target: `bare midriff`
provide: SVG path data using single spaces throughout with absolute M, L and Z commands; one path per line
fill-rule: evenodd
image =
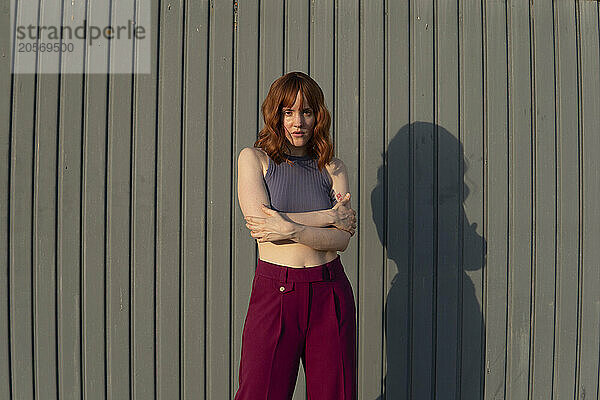
M 294 268 L 305 268 L 317 266 L 324 264 L 333 260 L 337 257 L 337 250 L 332 250 L 325 251 L 323 250 L 317 250 L 300 243 L 293 243 L 277 244 L 270 242 L 264 242 L 260 243 L 257 241 L 259 253 L 259 259 L 268 262 Z M 265 176 L 268 165 L 267 154 L 261 150 L 261 158 L 263 177 Z
M 329 251 L 316 250 L 300 243 L 280 244 L 276 244 L 268 242 L 258 243 L 259 255 L 260 259 L 268 262 L 294 268 L 306 268 L 321 265 L 333 260 L 337 257 L 337 251 L 333 250 Z

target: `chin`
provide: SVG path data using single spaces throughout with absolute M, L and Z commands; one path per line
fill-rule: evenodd
M 301 147 L 305 146 L 308 142 L 309 141 L 303 138 L 299 139 L 293 138 L 292 139 L 288 139 L 289 144 L 296 147 Z
M 293 144 L 296 143 L 300 143 L 303 145 L 307 144 L 311 137 L 309 136 L 304 136 L 300 138 L 289 137 L 288 140 L 290 142 Z

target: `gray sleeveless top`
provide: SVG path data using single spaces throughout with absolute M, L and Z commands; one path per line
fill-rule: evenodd
M 319 171 L 316 158 L 309 156 L 299 156 L 283 155 L 295 164 L 291 165 L 284 161 L 278 165 L 268 156 L 268 168 L 264 177 L 272 208 L 281 212 L 305 212 L 332 208 L 336 204 L 329 176 L 325 169 Z

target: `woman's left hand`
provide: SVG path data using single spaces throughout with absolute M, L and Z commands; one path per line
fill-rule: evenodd
M 283 218 L 283 216 L 277 211 L 262 205 L 261 209 L 268 217 L 259 217 L 249 216 L 245 217 L 246 221 L 246 225 L 251 231 L 251 236 L 261 242 L 273 241 L 291 239 L 296 232 L 296 224 Z

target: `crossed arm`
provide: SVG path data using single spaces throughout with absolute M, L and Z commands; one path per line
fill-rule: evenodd
M 308 226 L 317 227 L 327 227 L 335 224 L 335 217 L 331 211 L 331 209 L 326 210 L 322 210 L 306 212 L 292 212 L 288 213 L 284 212 L 280 212 L 283 216 L 295 223 Z
M 254 229 L 252 235 L 260 242 L 270 241 L 277 244 L 292 243 L 301 243 L 317 250 L 334 250 L 345 251 L 352 233 L 335 227 L 337 214 L 334 209 L 294 213 L 277 212 L 261 205 L 269 204 L 267 191 L 263 180 L 261 162 L 254 148 L 244 148 L 238 156 L 238 197 L 241 209 L 247 221 L 247 226 Z M 348 181 L 346 169 L 341 160 L 335 159 L 332 175 L 333 179 L 333 190 L 337 193 L 348 193 Z M 263 225 L 265 229 L 259 230 L 256 225 L 265 221 L 265 217 L 269 223 Z M 350 208 L 349 199 L 346 207 Z

